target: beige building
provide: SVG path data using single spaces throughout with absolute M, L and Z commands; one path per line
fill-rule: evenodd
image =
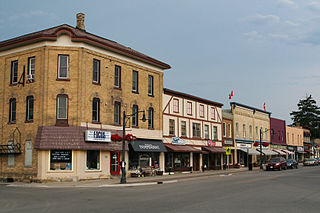
M 112 141 L 113 136 L 117 134 L 122 135 L 123 111 L 128 115 L 133 114 L 126 119 L 127 132 L 137 137 L 137 144 L 150 149 L 139 150 L 132 145 L 126 146 L 126 169 L 136 169 L 140 163 L 159 168 L 164 168 L 163 161 L 159 160 L 160 151 L 150 148 L 162 145 L 162 113 L 163 71 L 171 67 L 167 64 L 110 40 L 86 32 L 84 25 L 84 14 L 78 14 L 77 28 L 65 24 L 59 26 L 0 42 L 0 98 L 3 102 L 0 106 L 0 119 L 2 123 L 0 142 L 0 178 L 31 179 L 77 179 L 108 178 L 112 175 L 119 175 L 120 167 L 121 142 Z M 142 110 L 146 115 L 148 122 L 141 122 Z M 145 153 L 143 163 L 140 159 L 141 153 Z
M 287 146 L 292 146 L 294 147 L 295 155 L 295 159 L 299 161 L 300 162 L 302 162 L 304 158 L 303 156 L 304 150 L 304 131 L 302 128 L 298 127 L 294 127 L 286 126 L 286 140 Z M 308 140 L 310 143 L 310 137 L 309 139 L 305 139 Z
M 235 143 L 235 150 L 236 148 L 235 156 L 236 162 L 240 165 L 246 166 L 250 163 L 256 163 L 259 158 L 257 155 L 260 155 L 260 152 L 256 151 L 256 147 L 252 145 L 256 142 L 260 142 L 260 130 L 262 133 L 261 141 L 270 144 L 270 117 L 271 113 L 266 111 L 234 102 L 231 102 L 230 104 L 233 117 L 233 128 Z M 263 147 L 264 155 L 269 155 L 274 153 L 267 151 L 270 149 L 267 147 Z
M 165 167 L 166 171 L 174 170 L 175 171 L 199 171 L 203 169 L 220 169 L 224 166 L 223 157 L 226 151 L 223 147 L 222 130 L 222 104 L 183 93 L 164 88 L 163 101 L 163 140 L 168 151 L 165 155 Z

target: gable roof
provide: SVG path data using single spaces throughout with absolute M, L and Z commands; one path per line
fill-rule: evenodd
M 149 64 L 153 65 L 162 69 L 169 69 L 172 67 L 165 63 L 134 50 L 130 48 L 120 44 L 114 41 L 104 38 L 98 36 L 76 28 L 66 24 L 61 25 L 47 29 L 24 35 L 11 39 L 0 42 L 0 51 L 6 50 L 21 46 L 38 42 L 43 41 L 56 41 L 59 35 L 64 34 L 68 34 L 73 42 L 82 42 L 108 50 L 119 54 L 124 55 Z

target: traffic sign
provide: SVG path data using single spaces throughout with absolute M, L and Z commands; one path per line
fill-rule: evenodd
M 231 155 L 231 148 L 230 147 L 226 147 L 226 155 Z

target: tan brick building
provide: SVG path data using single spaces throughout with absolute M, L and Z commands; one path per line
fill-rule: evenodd
M 77 28 L 65 24 L 59 26 L 0 42 L 0 98 L 2 102 L 0 106 L 1 133 L 0 138 L 0 178 L 32 178 L 45 179 L 68 178 L 77 179 L 100 178 L 107 178 L 114 174 L 119 175 L 120 152 L 122 149 L 121 142 L 110 141 L 110 136 L 116 134 L 122 135 L 122 113 L 134 114 L 138 111 L 144 110 L 148 119 L 145 123 L 139 120 L 143 115 L 133 116 L 127 122 L 127 132 L 137 137 L 137 144 L 145 145 L 146 139 L 152 144 L 162 143 L 162 113 L 163 70 L 170 69 L 169 65 L 110 40 L 86 32 L 84 26 L 84 14 L 78 14 Z M 137 152 L 130 156 L 130 151 L 139 152 L 130 146 L 126 146 L 126 151 L 127 170 L 130 166 L 129 157 L 135 164 L 139 164 Z M 155 163 L 159 167 L 164 167 L 159 153 L 149 164 Z M 106 140 L 99 141 L 96 137 L 102 137 Z

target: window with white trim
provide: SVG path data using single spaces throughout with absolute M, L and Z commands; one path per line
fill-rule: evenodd
M 99 84 L 100 82 L 100 60 L 94 59 L 93 60 L 93 83 Z
M 209 139 L 209 125 L 204 125 L 204 137 L 205 139 Z
M 137 105 L 133 105 L 132 110 L 132 126 L 137 127 L 138 125 L 138 107 Z
M 93 98 L 92 107 L 92 122 L 100 122 L 100 112 L 99 114 L 100 108 L 100 99 L 98 98 Z
M 154 127 L 154 109 L 151 107 L 149 107 L 148 112 L 148 127 L 149 129 L 153 129 Z
M 34 112 L 33 114 L 34 108 L 34 100 L 33 96 L 27 96 L 26 101 L 26 121 L 33 121 L 33 116 Z
M 11 98 L 9 102 L 9 123 L 15 123 L 16 121 L 16 100 L 15 98 Z
M 201 105 L 200 103 L 199 109 L 199 113 L 200 117 L 204 117 L 204 105 Z
M 10 84 L 17 84 L 18 82 L 18 61 L 16 60 L 17 61 L 12 61 L 11 64 L 11 71 L 10 80 Z
M 87 155 L 86 170 L 99 170 L 100 168 L 100 151 L 98 150 L 87 150 Z
M 192 115 L 192 103 L 191 102 L 187 102 L 187 113 L 188 115 Z
M 67 124 L 68 122 L 68 96 L 63 94 L 59 94 L 57 97 L 57 124 Z
M 201 128 L 199 123 L 193 123 L 193 137 L 195 137 L 200 138 L 201 136 Z
M 132 75 L 132 92 L 137 93 L 138 93 L 138 71 L 133 70 Z
M 69 77 L 69 55 L 58 55 L 58 79 L 68 79 Z
M 28 68 L 27 79 L 29 82 L 33 82 L 34 81 L 35 69 L 35 57 L 29 57 L 28 60 Z
M 177 99 L 173 99 L 173 112 L 178 113 L 179 113 L 179 100 Z
M 154 77 L 152 75 L 148 75 L 148 94 L 149 96 L 153 96 L 154 94 Z
M 121 67 L 117 65 L 115 65 L 115 79 L 114 86 L 117 88 L 121 88 Z

